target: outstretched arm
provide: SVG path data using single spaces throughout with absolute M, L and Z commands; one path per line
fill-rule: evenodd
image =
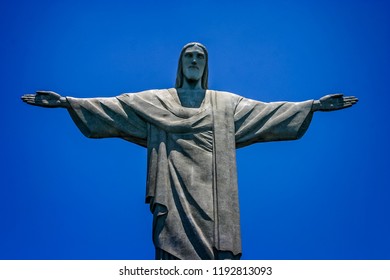
M 350 96 L 344 97 L 343 94 L 332 94 L 324 96 L 318 100 L 314 100 L 312 108 L 312 112 L 319 111 L 331 111 L 338 110 L 350 107 L 357 103 L 358 99 L 354 96 Z
M 23 101 L 28 104 L 36 106 L 51 108 L 69 108 L 69 104 L 66 98 L 52 91 L 37 91 L 36 94 L 26 94 L 21 97 L 22 101 Z
M 52 91 L 37 91 L 36 94 L 25 94 L 20 98 L 26 103 L 31 105 L 49 108 L 66 108 L 75 123 L 84 135 L 90 138 L 101 138 L 118 137 L 145 147 L 147 142 L 147 125 L 145 121 L 139 117 L 132 107 L 115 97 L 103 98 L 82 98 L 64 97 Z M 129 98 L 125 96 L 124 99 Z

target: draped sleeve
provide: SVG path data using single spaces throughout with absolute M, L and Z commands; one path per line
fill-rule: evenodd
M 118 137 L 137 144 L 146 147 L 147 143 L 147 124 L 131 107 L 121 100 L 120 97 L 102 98 L 80 98 L 66 97 L 70 105 L 68 111 L 76 125 L 85 136 L 91 138 L 99 138 Z
M 306 131 L 311 121 L 313 114 L 311 111 L 313 100 L 301 102 L 276 102 L 266 103 L 244 98 L 242 98 L 236 106 L 234 115 L 236 147 L 238 148 L 259 142 L 263 142 L 300 139 Z

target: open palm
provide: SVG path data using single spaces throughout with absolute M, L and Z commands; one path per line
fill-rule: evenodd
M 346 97 L 342 94 L 331 94 L 329 95 L 323 96 L 319 101 L 320 105 L 319 110 L 322 111 L 331 111 L 343 109 L 351 106 L 358 102 L 357 98 L 353 96 L 348 96 Z
M 61 95 L 58 94 L 52 91 L 37 91 L 36 94 L 26 94 L 21 97 L 22 100 L 28 104 L 32 105 L 37 106 L 52 108 L 62 107 L 61 99 Z

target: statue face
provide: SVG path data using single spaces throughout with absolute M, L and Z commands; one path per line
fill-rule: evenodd
M 182 66 L 184 77 L 188 80 L 193 81 L 197 81 L 201 79 L 203 74 L 206 62 L 205 55 L 203 49 L 195 45 L 190 47 L 185 50 L 181 59 L 182 59 Z

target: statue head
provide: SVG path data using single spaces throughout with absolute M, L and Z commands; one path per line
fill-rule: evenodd
M 186 76 L 186 78 L 201 79 L 201 85 L 203 89 L 208 89 L 208 55 L 207 50 L 205 46 L 201 44 L 196 42 L 192 42 L 185 45 L 182 50 L 179 58 L 177 74 L 175 88 L 181 88 L 183 84 L 183 80 Z M 188 59 L 191 59 L 192 53 L 194 51 L 199 54 L 204 56 L 204 62 L 198 62 L 194 58 L 193 66 L 189 64 L 189 67 L 183 68 L 183 62 L 188 65 Z M 201 76 L 198 77 L 199 73 Z

